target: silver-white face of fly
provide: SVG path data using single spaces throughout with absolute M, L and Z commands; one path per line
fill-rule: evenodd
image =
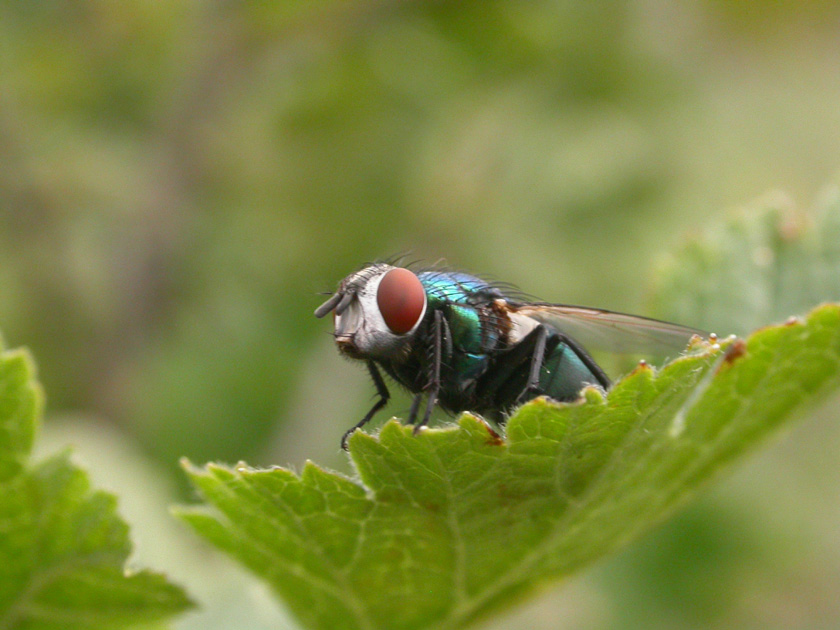
M 377 264 L 366 267 L 342 280 L 337 292 L 314 313 L 320 318 L 334 309 L 335 340 L 340 350 L 349 357 L 362 359 L 393 358 L 410 340 L 424 318 L 427 303 L 425 289 L 415 274 L 409 270 L 384 264 Z

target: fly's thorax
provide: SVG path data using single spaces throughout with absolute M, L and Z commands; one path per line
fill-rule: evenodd
M 464 304 L 452 303 L 445 306 L 448 327 L 452 337 L 452 341 L 458 349 L 468 353 L 482 354 L 495 351 L 506 345 L 510 324 L 504 300 L 497 300 L 480 302 L 476 301 Z
M 405 280 L 403 273 L 411 273 L 403 269 L 384 264 L 375 264 L 367 267 L 347 277 L 339 286 L 339 294 L 351 294 L 352 298 L 346 308 L 334 315 L 335 339 L 340 351 L 351 358 L 381 360 L 395 360 L 406 353 L 417 333 L 426 313 L 426 303 L 425 292 L 421 297 L 416 295 L 417 287 L 410 286 L 404 291 L 400 283 Z M 412 314 L 407 325 L 404 319 L 394 319 L 406 290 L 413 299 Z M 397 274 L 385 279 L 392 271 Z M 399 304 L 394 306 L 395 299 Z

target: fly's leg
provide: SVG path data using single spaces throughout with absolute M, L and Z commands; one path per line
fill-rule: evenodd
M 607 389 L 611 386 L 611 382 L 609 378 L 603 370 L 579 344 L 571 338 L 557 331 L 556 335 L 561 343 L 567 346 L 580 360 L 590 372 L 598 381 L 598 383 L 602 388 Z
M 444 335 L 450 340 L 449 330 L 442 311 L 438 310 L 434 312 L 433 338 L 431 364 L 431 372 L 429 382 L 425 389 L 428 394 L 427 406 L 424 414 L 422 420 L 415 425 L 414 432 L 415 436 L 420 431 L 421 427 L 425 426 L 429 420 L 440 390 L 440 376 L 442 359 L 443 339 Z M 419 407 L 419 399 L 420 393 L 412 405 L 412 411 L 416 412 L 415 406 Z
M 381 409 L 386 405 L 390 397 L 390 394 L 384 381 L 380 373 L 375 364 L 371 361 L 367 361 L 367 366 L 371 377 L 374 383 L 379 399 L 362 419 L 362 420 L 345 432 L 341 440 L 341 448 L 346 451 L 348 439 L 353 432 L 364 425 Z
M 542 393 L 539 384 L 541 371 L 545 357 L 550 355 L 554 350 L 561 343 L 571 350 L 598 381 L 600 385 L 606 389 L 611 385 L 609 379 L 603 371 L 580 345 L 569 337 L 558 331 L 553 331 L 549 334 L 548 327 L 539 324 L 532 332 L 536 337 L 533 343 L 533 350 L 528 380 L 525 388 L 517 398 L 515 404 L 520 404 Z
M 481 391 L 492 392 L 493 396 L 494 406 L 498 406 L 503 400 L 508 398 L 511 379 L 522 373 L 525 368 L 526 362 L 530 364 L 525 389 L 513 400 L 518 401 L 531 390 L 539 393 L 538 389 L 532 389 L 532 383 L 538 387 L 539 381 L 539 371 L 547 351 L 550 355 L 560 340 L 547 334 L 548 330 L 545 326 L 540 325 L 535 328 L 518 343 L 504 352 L 491 369 L 481 380 Z
M 411 425 L 415 424 L 420 405 L 422 401 L 423 393 L 422 391 L 414 396 L 409 412 L 407 423 Z
M 514 404 L 519 405 L 525 401 L 535 397 L 542 392 L 539 385 L 541 369 L 546 355 L 551 353 L 559 342 L 559 340 L 556 335 L 552 337 L 551 347 L 547 349 L 547 340 L 549 336 L 547 328 L 543 325 L 539 325 L 527 336 L 533 338 L 529 373 L 525 388 L 517 397 Z
M 602 387 L 609 388 L 610 380 L 603 371 L 577 342 L 565 335 L 541 324 L 536 327 L 518 343 L 501 356 L 492 370 L 481 381 L 481 390 L 493 393 L 494 406 L 518 405 L 542 393 L 540 386 L 540 376 L 545 357 L 551 355 L 559 344 L 563 344 L 578 357 Z M 528 366 L 525 386 L 514 399 L 510 389 L 511 385 L 510 380 L 524 372 L 527 361 Z

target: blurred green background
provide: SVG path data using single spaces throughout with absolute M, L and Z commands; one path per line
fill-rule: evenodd
M 253 3 L 165 0 L 134 3 L 45 1 L 0 3 L 0 325 L 9 346 L 28 345 L 36 356 L 49 400 L 42 449 L 71 443 L 99 483 L 118 494 L 138 544 L 137 563 L 165 569 L 197 596 L 204 610 L 181 619 L 176 628 L 274 628 L 288 623 L 265 589 L 198 541 L 167 515 L 167 504 L 187 498 L 177 458 L 299 466 L 307 458 L 349 472 L 338 437 L 369 406 L 373 390 L 362 369 L 338 358 L 326 323 L 311 316 L 326 291 L 363 262 L 399 252 L 507 280 L 544 299 L 645 313 L 654 262 L 709 223 L 771 188 L 782 188 L 807 207 L 840 166 L 840 8 L 836 2 L 627 1 L 623 2 L 317 2 Z M 497 628 L 835 628 L 840 626 L 840 479 L 836 406 L 801 424 L 785 441 L 763 452 L 697 504 L 626 552 L 497 623 Z M 389 408 L 398 415 L 407 407 L 403 398 Z

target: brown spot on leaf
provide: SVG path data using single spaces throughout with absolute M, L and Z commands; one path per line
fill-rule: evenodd
M 486 443 L 490 446 L 502 446 L 504 443 L 504 439 L 491 427 L 485 421 L 484 426 L 489 435 L 489 437 Z
M 718 369 L 718 373 L 724 366 L 730 366 L 737 360 L 746 355 L 746 343 L 741 339 L 736 339 L 726 348 L 723 361 Z

